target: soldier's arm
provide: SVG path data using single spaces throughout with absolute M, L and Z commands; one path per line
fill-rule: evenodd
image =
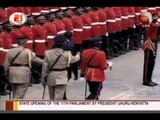
M 71 52 L 70 50 L 68 53 L 69 55 L 68 66 L 70 63 L 74 63 L 80 60 L 80 53 L 78 51 L 77 53 L 74 57 Z
M 42 84 L 46 84 L 44 83 L 46 82 L 44 78 L 47 74 L 48 68 L 48 60 L 46 54 L 45 55 L 44 60 L 42 64 L 41 78 L 41 79 Z
M 8 56 L 9 56 L 7 52 L 4 64 L 5 75 L 6 74 L 7 76 L 9 68 L 10 64 Z
M 105 53 L 103 52 L 101 52 L 100 55 L 100 68 L 104 70 L 108 68 L 108 65 Z
M 30 60 L 28 61 L 33 61 L 37 63 L 42 64 L 43 62 L 43 60 L 35 56 L 35 53 L 33 52 L 29 49 L 27 49 L 27 50 L 29 57 Z

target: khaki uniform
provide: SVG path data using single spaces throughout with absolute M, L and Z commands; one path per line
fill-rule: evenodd
M 44 85 L 44 76 L 46 75 L 48 68 L 50 68 L 59 55 L 62 53 L 61 57 L 59 59 L 55 65 L 54 65 L 52 69 L 64 69 L 66 70 L 57 71 L 59 70 L 53 71 L 52 70 L 48 76 L 47 81 L 46 85 L 47 84 L 49 89 L 49 93 L 50 99 L 62 99 L 65 91 L 68 79 L 67 74 L 67 70 L 65 68 L 71 63 L 78 62 L 76 61 L 80 60 L 80 56 L 79 55 L 73 56 L 72 55 L 70 51 L 63 51 L 63 50 L 59 48 L 54 48 L 56 49 L 49 50 L 45 52 L 45 56 L 43 65 L 42 66 L 42 82 Z
M 4 67 L 5 65 L 5 71 L 9 70 L 9 81 L 12 87 L 13 93 L 13 98 L 16 99 L 23 99 L 28 87 L 29 81 L 30 83 L 31 75 L 31 71 L 29 66 L 31 66 L 31 62 L 32 60 L 34 61 L 42 64 L 43 62 L 44 61 L 40 59 L 35 56 L 31 51 L 31 50 L 23 48 L 24 47 L 18 46 L 17 48 L 13 48 L 9 50 L 6 57 Z M 14 60 L 13 65 L 14 66 L 10 66 L 12 60 L 20 50 L 24 49 L 16 59 Z M 28 67 L 26 66 L 22 66 L 24 65 L 28 65 Z

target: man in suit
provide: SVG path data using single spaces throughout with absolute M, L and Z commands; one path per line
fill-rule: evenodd
M 67 74 L 67 70 L 66 68 L 72 63 L 76 62 L 80 60 L 80 56 L 78 52 L 75 56 L 72 55 L 70 51 L 64 51 L 63 49 L 64 43 L 66 39 L 67 38 L 63 36 L 65 35 L 57 35 L 54 39 L 55 45 L 54 49 L 48 50 L 45 53 L 44 62 L 42 66 L 42 82 L 43 86 L 48 85 L 49 93 L 50 100 L 51 99 L 63 99 L 64 94 L 66 89 L 66 86 L 68 82 Z M 45 82 L 45 77 L 47 74 L 47 78 Z
M 27 41 L 27 38 L 23 36 L 21 36 L 16 38 L 18 46 L 18 47 L 10 49 L 7 54 L 4 65 L 6 74 L 8 74 L 9 82 L 11 85 L 13 93 L 13 99 L 23 99 L 27 90 L 29 82 L 30 82 L 31 72 L 30 67 L 31 69 L 31 61 L 35 61 L 42 64 L 43 60 L 40 59 L 35 56 L 30 49 L 24 48 L 25 45 Z

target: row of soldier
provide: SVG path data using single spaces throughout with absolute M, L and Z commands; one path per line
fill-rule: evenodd
M 94 36 L 103 36 L 103 40 L 104 44 L 103 49 L 109 57 L 117 56 L 127 50 L 132 49 L 137 49 L 140 45 L 140 37 L 142 29 L 140 25 L 139 18 L 140 12 L 147 10 L 147 7 L 107 7 L 103 8 L 93 7 L 95 8 L 87 7 L 82 8 L 75 8 L 57 9 L 53 12 L 47 13 L 43 13 L 43 9 L 41 14 L 37 16 L 29 15 L 27 23 L 25 25 L 17 27 L 18 26 L 11 26 L 8 21 L 1 24 L 1 36 L 3 43 L 2 49 L 5 53 L 9 48 L 16 47 L 16 43 L 15 38 L 18 36 L 24 35 L 28 37 L 28 39 L 26 47 L 34 51 L 37 56 L 43 57 L 45 49 L 50 49 L 54 43 L 50 40 L 59 34 L 63 34 L 66 31 L 73 31 L 73 43 L 76 47 L 78 52 L 81 48 L 85 48 L 88 40 Z M 148 8 L 148 10 L 155 11 L 157 7 Z
M 22 26 L 13 26 L 7 21 L 1 24 L 1 47 L 0 51 L 1 59 L 1 65 L 3 65 L 4 60 L 6 52 L 11 48 L 17 46 L 16 37 L 24 35 L 27 36 L 27 42 L 26 47 L 35 52 L 38 57 L 43 58 L 45 50 L 51 49 L 54 44 L 52 39 L 57 35 L 63 34 L 66 31 L 73 31 L 73 37 L 72 42 L 75 46 L 77 52 L 88 47 L 88 41 L 94 36 L 102 36 L 103 40 L 102 48 L 106 53 L 107 57 L 115 57 L 126 52 L 131 49 L 138 49 L 140 46 L 140 41 L 142 33 L 141 33 L 143 29 L 139 21 L 139 17 L 140 13 L 146 11 L 157 12 L 159 9 L 159 7 L 107 7 L 103 8 L 97 7 L 81 7 L 77 8 L 71 7 L 72 8 L 62 8 L 51 9 L 48 14 L 46 10 L 42 10 L 42 8 L 38 11 L 43 13 L 35 13 L 28 16 L 28 20 L 26 24 Z M 0 16 L 6 16 L 4 14 Z M 18 11 L 13 11 L 16 12 Z

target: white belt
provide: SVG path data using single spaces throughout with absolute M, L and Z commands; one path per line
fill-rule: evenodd
M 63 10 L 67 9 L 67 7 L 60 7 L 61 10 Z
M 135 24 L 134 26 L 133 24 L 133 28 L 136 28 Z
M 143 9 L 143 10 L 140 11 L 142 12 L 147 12 L 147 9 Z
M 8 49 L 3 49 L 4 52 L 8 52 L 10 50 Z
M 108 36 L 108 32 L 106 32 L 106 36 Z
M 47 10 L 41 10 L 41 13 L 49 13 L 51 11 Z
M 122 19 L 128 19 L 128 16 L 121 16 Z
M 50 9 L 51 12 L 54 12 L 60 10 L 58 9 Z
M 105 21 L 109 22 L 116 22 L 116 20 L 114 19 L 109 19 Z
M 27 43 L 33 43 L 33 40 L 27 40 Z
M 42 13 L 33 13 L 31 14 L 37 16 L 41 14 Z
M 147 9 L 149 10 L 156 10 L 156 7 L 151 7 L 149 8 Z
M 83 26 L 83 29 L 91 29 L 91 26 Z
M 48 34 L 47 39 L 52 39 L 56 36 L 52 35 L 49 35 Z
M 78 29 L 73 29 L 73 31 L 80 32 L 84 31 L 82 30 L 84 29 L 80 29 L 76 28 Z
M 134 15 L 128 15 L 128 17 L 133 18 L 136 16 Z
M 17 47 L 19 45 L 17 44 L 12 44 L 12 47 Z
M 45 40 L 44 39 L 40 40 L 41 39 L 36 39 L 35 42 L 38 43 L 45 43 Z
M 140 15 L 140 13 L 135 13 L 135 15 Z
M 3 49 L 4 48 L 0 47 L 0 51 L 3 51 Z
M 106 25 L 106 21 L 104 22 L 99 22 L 99 25 Z
M 90 24 L 92 25 L 99 25 L 99 22 L 94 22 L 92 23 Z
M 115 18 L 116 21 L 121 21 L 121 18 Z
M 67 31 L 64 30 L 57 32 L 57 34 L 62 34 L 66 32 Z

